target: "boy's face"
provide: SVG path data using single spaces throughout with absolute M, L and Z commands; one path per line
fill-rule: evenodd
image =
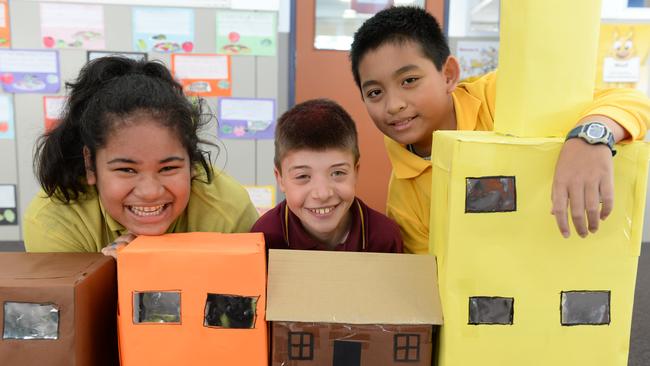
M 372 120 L 382 133 L 401 144 L 413 144 L 418 152 L 430 152 L 433 131 L 444 129 L 455 129 L 456 125 L 451 94 L 457 84 L 459 71 L 456 59 L 450 56 L 440 72 L 435 64 L 423 55 L 419 45 L 413 42 L 400 43 L 388 42 L 365 54 L 359 64 L 360 82 L 364 103 Z
M 352 152 L 344 149 L 329 149 L 321 151 L 302 149 L 289 152 L 281 161 L 281 171 L 275 170 L 275 175 L 281 191 L 285 193 L 288 208 L 300 219 L 305 229 L 313 236 L 325 243 L 337 245 L 349 230 L 350 218 L 349 210 L 354 200 L 358 168 L 358 164 L 355 164 Z

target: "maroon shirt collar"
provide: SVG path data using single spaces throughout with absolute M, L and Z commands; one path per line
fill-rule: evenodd
M 288 209 L 286 201 L 283 201 L 280 214 L 283 228 L 283 235 L 289 249 L 306 250 L 331 250 L 328 246 L 309 234 L 302 224 L 299 218 Z M 359 200 L 355 198 L 354 202 L 350 208 L 351 216 L 351 226 L 350 231 L 345 241 L 333 249 L 339 251 L 367 251 L 367 231 L 366 226 L 367 218 L 367 214 Z

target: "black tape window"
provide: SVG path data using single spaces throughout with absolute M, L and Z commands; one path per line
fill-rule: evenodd
M 466 198 L 465 213 L 482 213 L 505 212 L 516 211 L 516 185 L 514 176 L 495 176 L 491 177 L 466 178 Z
M 135 324 L 148 323 L 163 323 L 180 324 L 181 302 L 181 293 L 178 291 L 170 291 L 168 292 L 134 292 L 133 297 L 133 321 Z
M 306 332 L 289 332 L 288 337 L 288 346 L 289 360 L 313 360 L 314 350 L 314 343 L 313 334 Z
M 491 324 L 496 325 L 500 324 L 505 325 L 513 324 L 514 310 L 514 298 L 500 297 L 469 297 L 469 324 L 476 325 L 486 324 L 489 325 Z
M 255 327 L 257 301 L 259 297 L 250 297 L 234 295 L 208 294 L 204 311 L 204 326 L 225 328 L 250 329 Z
M 416 362 L 420 360 L 420 335 L 416 334 L 398 334 L 394 336 L 394 362 Z
M 59 310 L 56 305 L 49 303 L 33 303 L 11 302 L 4 302 L 3 315 L 4 320 L 3 329 L 3 339 L 17 339 L 22 340 L 45 339 L 54 340 L 58 339 L 59 317 Z
M 568 291 L 561 293 L 561 323 L 564 326 L 581 325 L 606 325 L 610 323 L 610 291 Z

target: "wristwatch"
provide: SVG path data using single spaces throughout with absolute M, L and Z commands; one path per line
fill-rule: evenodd
M 572 129 L 567 135 L 566 140 L 574 138 L 579 138 L 592 145 L 601 144 L 608 146 L 612 153 L 612 157 L 616 155 L 616 151 L 614 147 L 615 142 L 613 134 L 607 125 L 599 122 L 588 122 L 590 123 L 583 124 Z

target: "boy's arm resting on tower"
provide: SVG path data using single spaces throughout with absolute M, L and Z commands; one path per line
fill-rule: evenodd
M 560 153 L 556 167 L 552 190 L 552 213 L 555 217 L 559 229 L 564 237 L 570 237 L 569 216 L 578 235 L 585 238 L 590 232 L 595 233 L 599 227 L 599 221 L 607 219 L 614 206 L 614 186 L 612 153 L 606 145 L 590 145 L 580 139 L 575 138 L 566 141 Z M 595 91 L 593 103 L 580 115 L 577 125 L 593 122 L 600 122 L 608 126 L 612 132 L 616 142 L 629 142 L 643 139 L 647 130 L 650 126 L 650 100 L 642 93 L 633 89 L 608 89 Z

